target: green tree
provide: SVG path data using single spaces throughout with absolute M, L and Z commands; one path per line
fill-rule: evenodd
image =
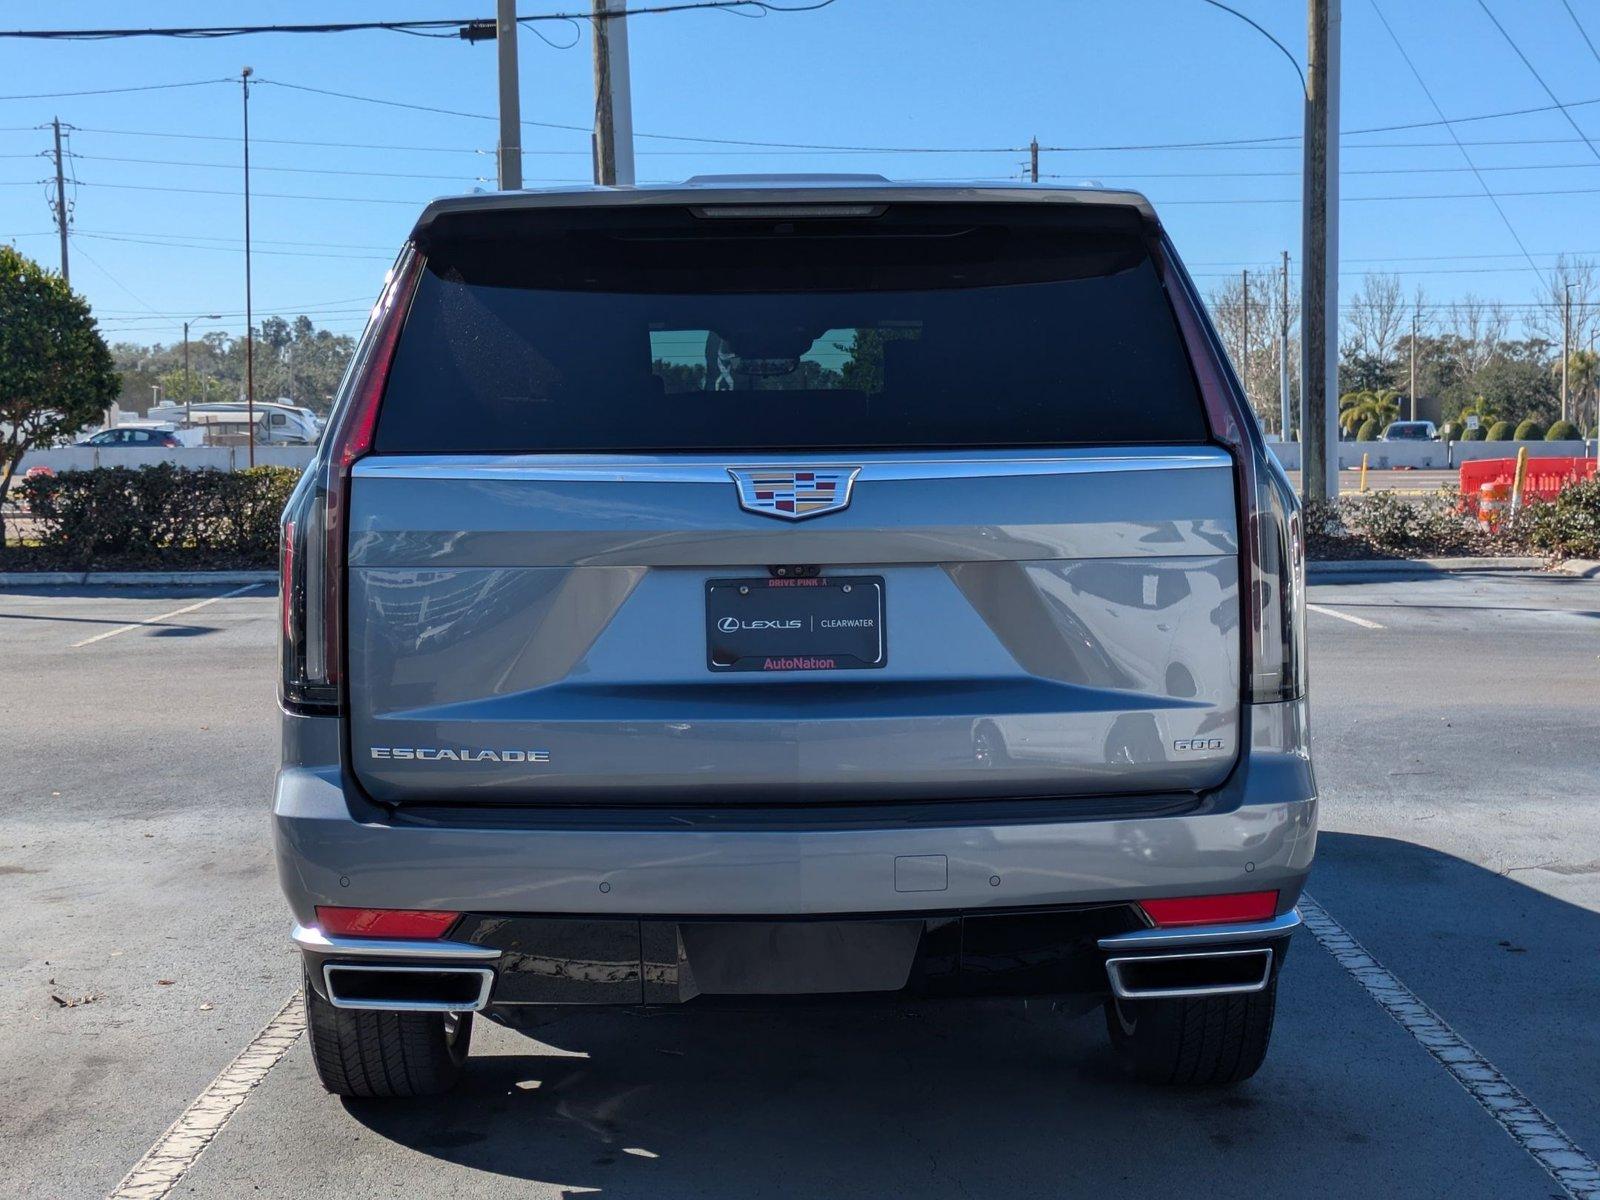
M 97 329 L 87 303 L 60 278 L 8 246 L 0 245 L 0 507 L 4 504 L 22 456 L 35 447 L 50 445 L 74 434 L 99 417 L 118 395 L 121 386 L 109 351 Z M 0 547 L 4 540 L 4 523 L 0 515 Z
M 1399 394 L 1390 389 L 1347 393 L 1339 398 L 1339 425 L 1348 433 L 1356 432 L 1369 421 L 1377 424 L 1380 430 L 1399 417 Z

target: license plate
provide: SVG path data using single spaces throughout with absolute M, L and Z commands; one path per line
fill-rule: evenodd
M 722 579 L 706 582 L 707 666 L 713 671 L 814 671 L 881 668 L 887 663 L 884 621 L 884 585 L 882 577 L 845 576 L 839 577 Z

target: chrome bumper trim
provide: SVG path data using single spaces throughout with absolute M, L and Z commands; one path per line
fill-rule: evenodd
M 1291 932 L 1302 923 L 1297 909 L 1292 909 L 1268 921 L 1236 924 L 1161 928 L 1153 927 L 1099 939 L 1098 946 L 1105 950 L 1117 950 L 1197 947 L 1251 941 L 1279 937 Z
M 315 928 L 309 928 L 295 924 L 290 939 L 302 950 L 331 955 L 377 958 L 403 958 L 492 960 L 500 957 L 501 950 L 474 944 L 440 940 L 414 940 L 357 938 L 330 936 Z

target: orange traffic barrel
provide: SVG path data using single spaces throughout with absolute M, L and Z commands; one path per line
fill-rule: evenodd
M 1493 533 L 1500 526 L 1509 510 L 1512 491 L 1512 484 L 1504 478 L 1482 483 L 1479 490 L 1477 518 L 1480 528 Z

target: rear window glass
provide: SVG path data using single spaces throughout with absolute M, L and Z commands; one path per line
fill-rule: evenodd
M 1204 442 L 1207 436 L 1202 407 L 1169 305 L 1141 234 L 1129 215 L 1109 210 L 1046 212 L 894 206 L 873 217 L 841 220 L 721 220 L 677 212 L 486 214 L 457 232 L 436 235 L 401 338 L 381 408 L 375 446 L 378 453 L 640 452 L 934 449 Z

